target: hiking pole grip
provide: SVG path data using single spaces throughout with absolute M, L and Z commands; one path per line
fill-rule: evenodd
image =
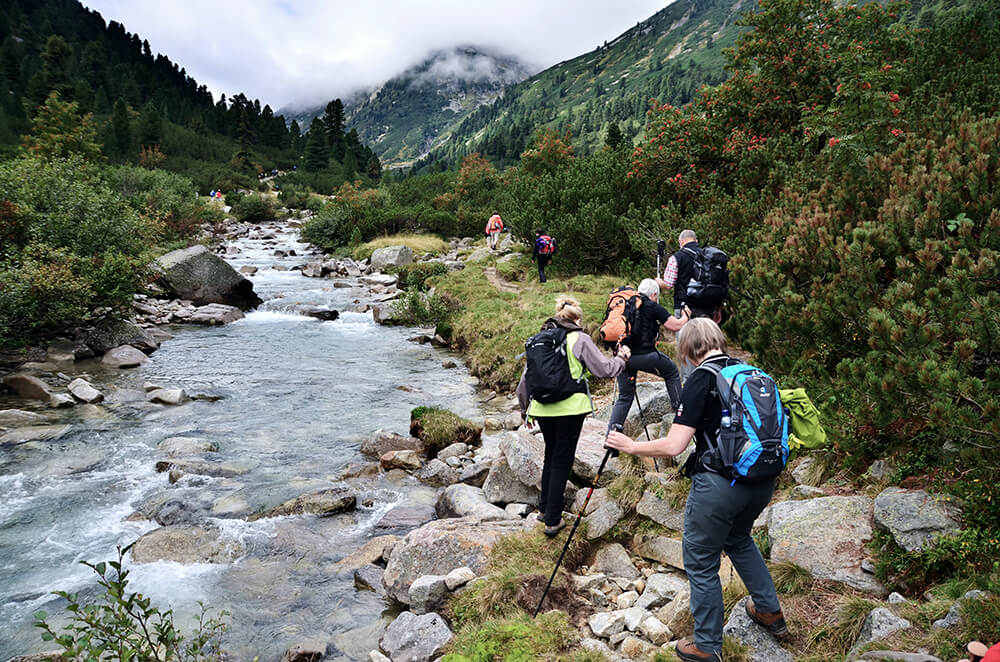
M 608 447 L 593 481 L 589 488 L 584 502 L 579 511 L 555 566 L 533 614 L 532 618 L 536 617 L 540 611 L 560 566 L 567 552 L 572 539 L 582 519 L 597 484 L 609 458 L 613 452 L 617 455 L 617 450 Z M 620 425 L 617 424 L 610 426 L 606 435 L 605 443 L 612 428 L 621 429 Z

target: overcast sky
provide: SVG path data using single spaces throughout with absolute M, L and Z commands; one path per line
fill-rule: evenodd
M 377 85 L 421 60 L 431 50 L 461 44 L 490 46 L 521 58 L 537 71 L 595 48 L 669 4 L 670 0 L 363 0 L 160 0 L 82 0 L 85 5 L 100 12 L 107 21 L 116 20 L 151 43 L 152 50 L 166 55 L 216 94 L 243 92 L 277 109 L 289 104 L 299 105 L 344 96 L 357 88 Z

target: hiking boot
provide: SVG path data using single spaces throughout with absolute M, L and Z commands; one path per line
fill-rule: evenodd
M 749 598 L 745 604 L 745 609 L 748 616 L 756 623 L 764 628 L 771 634 L 779 639 L 787 639 L 790 635 L 784 618 L 781 610 L 771 613 L 767 613 L 757 610 L 753 603 L 752 598 Z
M 565 521 L 560 521 L 558 524 L 550 526 L 546 526 L 544 530 L 544 534 L 549 537 L 553 537 L 557 535 L 566 525 Z
M 695 643 L 686 639 L 682 639 L 677 642 L 675 649 L 678 658 L 686 662 L 721 662 L 721 656 L 715 653 L 707 653 L 700 650 Z

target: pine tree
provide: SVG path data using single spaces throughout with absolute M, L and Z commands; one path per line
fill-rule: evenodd
M 344 130 L 345 126 L 344 109 L 340 98 L 331 101 L 327 104 L 322 120 L 327 136 L 327 143 L 331 149 L 331 153 L 334 159 L 339 162 L 344 160 L 345 146 L 345 137 Z
M 293 119 L 289 131 L 291 143 L 291 148 L 297 153 L 301 153 L 303 150 L 303 144 L 300 126 L 297 121 Z
M 611 122 L 608 126 L 605 137 L 605 145 L 612 149 L 616 149 L 623 143 L 623 136 L 621 130 L 616 122 Z
M 319 171 L 323 170 L 328 166 L 330 154 L 326 139 L 326 135 L 323 124 L 317 117 L 311 124 L 306 140 L 304 155 L 305 166 L 307 170 L 314 171 Z
M 61 101 L 58 91 L 52 91 L 44 104 L 40 106 L 31 126 L 31 133 L 23 138 L 24 148 L 30 153 L 47 158 L 63 158 L 72 155 L 80 155 L 89 160 L 102 160 L 101 148 L 96 141 L 96 129 L 89 113 L 81 117 L 77 103 Z
M 151 102 L 145 105 L 140 116 L 137 130 L 140 146 L 150 146 L 160 144 L 162 131 L 162 119 L 160 113 Z
M 111 139 L 109 147 L 114 155 L 120 158 L 126 157 L 131 147 L 131 130 L 127 105 L 124 99 L 119 97 L 113 108 L 111 124 L 112 131 Z

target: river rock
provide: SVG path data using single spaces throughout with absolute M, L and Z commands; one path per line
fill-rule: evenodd
M 847 657 L 849 659 L 853 658 L 858 649 L 871 642 L 884 639 L 897 632 L 911 627 L 911 623 L 907 620 L 897 616 L 886 607 L 876 607 L 866 617 L 859 635 Z
M 519 480 L 517 473 L 510 467 L 506 457 L 499 457 L 492 462 L 482 487 L 487 500 L 495 504 L 505 504 L 513 502 L 525 503 L 538 506 L 540 497 L 540 488 L 533 485 L 528 485 Z
M 390 274 L 375 273 L 370 275 L 360 277 L 359 280 L 360 283 L 378 288 L 383 288 L 395 285 L 398 281 L 398 277 Z
M 881 594 L 884 590 L 873 577 L 862 570 L 861 563 L 868 556 L 863 546 L 872 539 L 872 500 L 863 496 L 829 496 L 800 501 L 786 501 L 772 504 L 767 529 L 771 544 L 771 558 L 775 561 L 786 560 L 791 561 L 810 571 L 813 576 L 843 583 L 861 590 Z
M 243 318 L 244 314 L 239 307 L 217 303 L 213 303 L 197 307 L 193 313 L 186 320 L 188 323 L 212 326 L 216 326 L 228 324 Z
M 393 662 L 429 662 L 440 656 L 446 645 L 452 640 L 453 635 L 443 618 L 436 613 L 417 615 L 407 611 L 400 614 L 388 627 L 379 644 L 380 648 L 387 653 Z
M 791 653 L 784 649 L 770 633 L 750 619 L 744 606 L 750 597 L 743 597 L 733 608 L 729 618 L 723 630 L 724 634 L 732 637 L 750 648 L 750 662 L 793 662 L 794 658 Z
M 77 399 L 85 403 L 96 403 L 102 401 L 104 396 L 88 382 L 82 378 L 78 378 L 69 383 L 67 390 Z
M 477 461 L 462 468 L 459 475 L 460 482 L 477 487 L 483 486 L 490 470 L 493 461 L 486 459 Z
M 688 588 L 688 583 L 686 579 L 676 575 L 663 573 L 655 573 L 647 578 L 646 585 L 644 590 L 635 605 L 648 610 L 653 610 L 663 606 L 672 600 L 680 593 Z
M 230 265 L 207 249 L 204 245 L 198 245 L 170 252 L 156 260 L 155 267 L 160 273 L 160 285 L 179 298 L 192 301 L 196 305 L 216 303 L 230 305 L 246 310 L 258 306 L 262 301 L 254 292 L 252 283 L 233 269 Z
M 876 527 L 890 533 L 897 544 L 908 552 L 918 551 L 938 536 L 956 534 L 962 529 L 960 524 L 962 513 L 960 503 L 957 499 L 944 495 L 929 495 L 925 490 L 909 490 L 896 487 L 890 487 L 879 494 L 874 501 L 874 522 Z
M 29 426 L 14 429 L 0 435 L 0 446 L 4 446 L 17 445 L 30 442 L 39 441 L 54 441 L 60 439 L 69 433 L 72 429 L 72 425 L 41 425 L 37 426 Z
M 629 579 L 639 578 L 641 574 L 632 562 L 628 553 L 620 543 L 609 543 L 598 548 L 594 555 L 594 559 L 590 566 L 593 571 L 603 573 L 611 577 L 619 577 Z
M 146 397 L 147 401 L 157 403 L 169 405 L 178 405 L 187 401 L 188 397 L 183 389 L 158 389 L 147 393 Z
M 338 319 L 340 314 L 339 311 L 333 309 L 321 308 L 316 307 L 307 309 L 304 312 L 305 315 L 323 321 L 334 321 Z
M 445 461 L 449 458 L 462 456 L 468 452 L 471 448 L 468 444 L 461 442 L 456 442 L 439 451 L 436 456 L 440 460 Z
M 422 442 L 417 438 L 398 434 L 379 429 L 369 438 L 362 442 L 360 452 L 368 457 L 379 458 L 390 451 L 403 450 L 411 450 L 421 454 L 425 451 Z
M 682 532 L 684 528 L 684 508 L 675 508 L 665 499 L 661 499 L 652 491 L 646 489 L 636 507 L 636 512 L 650 519 L 671 530 Z
M 389 595 L 400 602 L 406 602 L 410 585 L 417 577 L 427 574 L 446 574 L 455 568 L 466 567 L 478 574 L 484 567 L 487 555 L 497 540 L 505 534 L 524 529 L 521 520 L 489 521 L 479 521 L 472 518 L 454 518 L 429 522 L 409 533 L 394 546 L 386 568 L 384 582 Z
M 148 358 L 143 352 L 129 345 L 124 345 L 110 350 L 102 357 L 102 363 L 111 367 L 122 369 L 136 367 L 146 362 Z
M 376 249 L 372 254 L 370 261 L 371 268 L 375 271 L 383 271 L 388 267 L 398 267 L 413 263 L 413 252 L 408 246 L 392 246 Z
M 229 563 L 243 554 L 242 546 L 235 540 L 223 540 L 221 532 L 217 529 L 193 525 L 175 525 L 156 529 L 140 537 L 131 550 L 133 560 L 138 563 L 149 563 L 159 561 L 171 561 L 184 564 L 201 563 Z
M 482 489 L 465 484 L 459 483 L 448 486 L 439 497 L 436 508 L 437 516 L 443 518 L 467 517 L 479 521 L 512 519 L 510 515 L 504 510 L 488 502 Z
M 354 570 L 352 574 L 354 579 L 355 588 L 359 590 L 369 590 L 374 592 L 381 596 L 385 596 L 386 592 L 382 580 L 384 569 L 373 564 L 368 564 Z
M 592 484 L 606 452 L 604 445 L 608 424 L 589 416 L 584 422 L 573 463 L 572 473 L 581 479 L 584 484 Z M 602 482 L 606 482 L 620 473 L 620 463 L 618 458 L 609 458 L 602 474 Z
M 179 458 L 159 461 L 154 465 L 157 472 L 164 472 L 176 470 L 186 474 L 194 474 L 215 477 L 236 477 L 247 473 L 249 469 L 245 466 L 229 463 L 214 462 L 198 458 Z
M 435 507 L 427 504 L 414 504 L 400 503 L 390 509 L 375 525 L 375 529 L 380 531 L 402 529 L 412 529 L 428 522 L 436 518 Z
M 158 451 L 168 456 L 181 457 L 218 451 L 218 445 L 214 442 L 205 439 L 190 437 L 177 436 L 168 438 L 161 441 L 157 447 Z
M 437 575 L 424 575 L 414 580 L 409 589 L 408 594 L 409 598 L 408 602 L 411 612 L 418 615 L 435 611 L 444 605 L 449 592 L 445 581 L 445 576 Z
M 248 265 L 244 265 L 239 268 L 238 272 L 245 275 L 249 275 L 251 276 L 256 274 L 258 270 L 257 266 Z
M 323 262 L 318 260 L 316 261 L 310 262 L 304 265 L 301 270 L 302 275 L 312 278 L 319 278 L 324 275 Z
M 13 391 L 22 398 L 44 401 L 48 401 L 52 397 L 52 392 L 50 388 L 45 382 L 34 376 L 22 373 L 6 375 L 3 379 L 3 384 Z
M 414 471 L 420 469 L 422 465 L 422 461 L 420 455 L 414 451 L 410 450 L 400 450 L 398 451 L 389 451 L 380 457 L 380 464 L 384 470 L 399 469 Z
M 352 571 L 369 564 L 373 564 L 381 560 L 385 551 L 399 540 L 399 536 L 389 535 L 383 535 L 370 539 L 359 549 L 334 564 L 335 572 Z
M 459 472 L 440 459 L 436 458 L 431 460 L 422 468 L 414 474 L 419 480 L 429 485 L 440 487 L 446 486 L 458 482 Z
M 282 662 L 319 662 L 326 653 L 327 643 L 321 639 L 307 640 L 301 641 L 289 647 L 282 658 Z
M 324 517 L 355 508 L 357 503 L 357 497 L 354 492 L 346 488 L 334 487 L 296 497 L 258 516 L 251 518 L 253 520 L 264 518 L 292 515 L 311 514 Z
M 376 323 L 384 325 L 389 325 L 395 322 L 394 313 L 394 305 L 391 303 L 374 303 L 369 308 L 372 313 L 373 319 Z
M 72 407 L 76 404 L 76 400 L 71 396 L 65 393 L 53 393 L 48 402 L 48 406 L 54 408 L 67 408 Z
M 9 427 L 21 426 L 35 424 L 44 422 L 47 419 L 43 416 L 33 412 L 17 409 L 8 409 L 6 410 L 0 410 L 0 426 Z
M 119 319 L 106 319 L 97 324 L 94 328 L 87 331 L 83 337 L 83 342 L 97 354 L 103 354 L 117 347 L 125 345 L 131 346 L 148 354 L 158 349 L 159 343 L 151 333 L 129 320 Z

